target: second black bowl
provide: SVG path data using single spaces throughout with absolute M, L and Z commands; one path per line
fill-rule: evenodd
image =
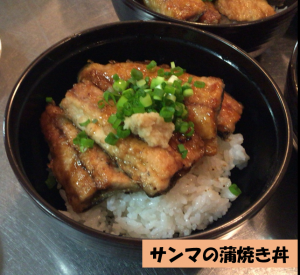
M 298 9 L 298 0 L 287 0 L 283 3 L 286 8 L 274 15 L 264 19 L 251 22 L 245 22 L 226 24 L 209 24 L 185 21 L 172 18 L 153 11 L 143 5 L 141 0 L 112 0 L 116 13 L 121 21 L 132 20 L 157 20 L 178 23 L 198 28 L 218 35 L 230 41 L 244 50 L 253 57 L 256 57 L 265 51 L 269 47 L 279 38 L 284 35 Z

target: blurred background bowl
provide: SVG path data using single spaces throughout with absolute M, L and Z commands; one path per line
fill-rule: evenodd
M 292 117 L 294 132 L 294 144 L 296 149 L 298 150 L 298 42 L 297 42 L 291 55 L 290 61 L 289 63 L 286 81 L 285 91 L 284 92 L 287 102 L 289 106 Z
M 157 20 L 178 23 L 198 28 L 218 35 L 230 41 L 244 50 L 253 57 L 257 57 L 275 42 L 280 37 L 284 35 L 298 10 L 298 0 L 285 0 L 284 3 L 285 9 L 274 15 L 264 19 L 251 22 L 244 22 L 225 24 L 209 24 L 185 21 L 172 18 L 153 11 L 146 7 L 142 2 L 142 0 L 112 0 L 113 5 L 118 16 L 121 21 L 132 20 Z M 273 4 L 277 2 L 273 0 Z
M 185 239 L 209 239 L 220 238 L 240 227 L 257 214 L 273 195 L 286 171 L 292 153 L 292 122 L 286 103 L 277 86 L 272 79 L 257 62 L 229 42 L 207 32 L 179 24 L 163 22 L 120 22 L 97 27 L 66 38 L 49 49 L 36 59 L 27 69 L 16 84 L 7 103 L 4 122 L 5 146 L 9 161 L 20 183 L 32 199 L 45 212 L 50 227 L 81 243 L 83 249 L 87 247 L 99 250 L 103 255 L 131 259 L 141 260 L 142 240 L 111 235 L 94 230 L 68 218 L 58 210 L 65 210 L 64 202 L 56 189 L 50 191 L 46 186 L 45 181 L 48 175 L 47 168 L 49 150 L 41 132 L 39 119 L 46 106 L 45 97 L 52 97 L 56 102 L 60 102 L 68 89 L 76 83 L 79 70 L 90 60 L 105 64 L 112 60 L 121 62 L 129 59 L 133 61 L 156 60 L 160 64 L 168 64 L 172 61 L 186 69 L 189 73 L 202 76 L 213 76 L 222 78 L 226 85 L 226 91 L 244 105 L 244 113 L 236 129 L 236 133 L 242 133 L 245 140 L 243 145 L 252 159 L 244 170 L 233 170 L 231 180 L 239 185 L 243 193 L 233 204 L 226 215 L 203 230 L 195 232 Z

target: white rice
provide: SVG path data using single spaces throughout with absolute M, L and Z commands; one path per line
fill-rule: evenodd
M 150 198 L 143 192 L 128 194 L 119 193 L 84 213 L 76 214 L 72 209 L 68 203 L 66 203 L 67 211 L 63 211 L 64 214 L 85 225 L 101 231 L 117 235 L 123 235 L 131 237 L 144 238 L 171 238 L 175 236 L 186 236 L 191 234 L 195 230 L 203 230 L 211 223 L 225 215 L 230 207 L 232 201 L 237 198 L 229 191 L 231 170 L 236 167 L 243 169 L 247 164 L 249 157 L 242 146 L 243 138 L 242 134 L 233 134 L 225 141 L 218 139 L 219 147 L 218 154 L 211 157 L 204 157 L 196 163 L 190 172 L 177 181 L 176 185 L 166 194 L 155 198 Z M 65 198 L 65 194 L 61 191 L 63 197 Z

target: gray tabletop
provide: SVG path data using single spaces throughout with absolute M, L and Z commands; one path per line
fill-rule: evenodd
M 48 226 L 48 218 L 31 200 L 19 184 L 8 162 L 2 137 L 0 141 L 0 274 L 10 275 L 21 274 L 73 274 L 201 274 L 298 274 L 298 268 L 240 269 L 142 269 L 141 263 L 101 257 L 98 252 L 81 248 L 78 244 L 58 234 L 54 228 Z M 45 50 L 58 41 L 72 34 L 97 25 L 118 21 L 110 0 L 0 0 L 0 38 L 2 42 L 2 52 L 0 60 L 0 120 L 3 121 L 7 100 L 16 82 L 22 73 L 31 62 Z M 298 153 L 294 151 L 288 171 L 278 190 L 271 200 L 258 215 L 246 224 L 240 231 L 234 232 L 230 238 L 235 239 L 298 239 L 297 185 L 298 169 Z M 296 16 L 287 33 L 257 59 L 260 63 L 270 74 L 277 83 L 280 89 L 284 91 L 289 60 L 295 44 L 298 39 L 297 18 Z

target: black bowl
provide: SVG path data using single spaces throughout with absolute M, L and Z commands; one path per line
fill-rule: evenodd
M 133 21 L 106 25 L 91 29 L 69 37 L 53 46 L 36 59 L 24 73 L 14 87 L 7 104 L 4 123 L 5 135 L 5 146 L 9 161 L 16 176 L 29 195 L 48 216 L 51 227 L 55 227 L 64 234 L 80 242 L 83 246 L 95 248 L 107 255 L 131 259 L 141 259 L 142 240 L 138 239 L 115 236 L 97 231 L 82 225 L 68 218 L 57 210 L 64 209 L 64 203 L 56 190 L 49 191 L 44 183 L 48 175 L 46 168 L 48 161 L 48 147 L 41 132 L 39 121 L 41 114 L 45 108 L 45 97 L 51 96 L 56 102 L 60 102 L 66 92 L 77 80 L 77 74 L 89 59 L 101 63 L 106 63 L 111 60 L 124 61 L 128 59 L 136 61 L 155 60 L 160 64 L 174 62 L 193 74 L 219 77 L 224 80 L 227 92 L 244 104 L 245 110 L 241 120 L 237 126 L 236 132 L 243 133 L 245 140 L 244 145 L 251 159 L 247 168 L 241 171 L 237 169 L 232 175 L 232 180 L 240 186 L 243 193 L 233 204 L 226 215 L 203 231 L 196 232 L 184 239 L 208 239 L 219 238 L 239 227 L 259 212 L 272 196 L 286 171 L 292 153 L 292 123 L 286 103 L 277 86 L 269 75 L 252 58 L 232 44 L 214 35 L 201 30 L 173 23 Z
M 155 20 L 173 22 L 195 27 L 218 35 L 230 41 L 244 50 L 253 57 L 256 57 L 265 51 L 269 47 L 279 38 L 284 35 L 298 9 L 298 0 L 286 0 L 285 5 L 287 8 L 276 14 L 270 17 L 252 22 L 245 22 L 226 24 L 210 24 L 191 22 L 175 19 L 158 13 L 151 10 L 144 5 L 143 5 L 141 0 L 112 0 L 114 8 L 118 16 L 121 21 L 132 20 Z
M 288 68 L 287 76 L 286 81 L 285 91 L 284 93 L 291 112 L 294 130 L 294 144 L 296 149 L 298 149 L 298 43 L 297 41 L 293 50 L 290 60 Z

